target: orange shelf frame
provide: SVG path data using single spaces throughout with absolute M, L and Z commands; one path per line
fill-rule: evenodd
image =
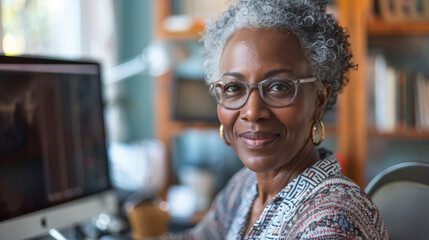
M 368 22 L 368 36 L 396 36 L 425 35 L 429 35 L 429 20 L 424 20 L 416 21 L 418 20 L 408 21 L 386 21 L 379 19 L 373 19 Z
M 372 138 L 394 139 L 400 139 L 405 140 L 403 139 L 412 140 L 428 140 L 429 138 L 429 130 L 423 130 L 412 128 L 408 129 L 398 129 L 394 131 L 390 132 L 381 132 L 375 129 L 369 129 L 368 132 L 368 136 Z

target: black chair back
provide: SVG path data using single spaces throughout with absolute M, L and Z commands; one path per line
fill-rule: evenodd
M 368 185 L 365 190 L 374 202 L 381 214 L 383 218 L 391 239 L 395 240 L 408 239 L 429 239 L 429 163 L 421 162 L 408 162 L 395 165 L 383 171 L 374 178 Z

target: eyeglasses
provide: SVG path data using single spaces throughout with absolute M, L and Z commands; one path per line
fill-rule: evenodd
M 317 80 L 313 77 L 300 79 L 296 79 L 289 77 L 274 77 L 262 81 L 256 84 L 253 84 L 238 80 L 222 80 L 214 82 L 210 84 L 210 90 L 219 105 L 227 109 L 234 110 L 242 108 L 249 98 L 252 88 L 257 88 L 260 96 L 264 103 L 271 107 L 279 108 L 288 106 L 292 103 L 296 96 L 298 91 L 298 86 L 302 83 L 309 83 Z

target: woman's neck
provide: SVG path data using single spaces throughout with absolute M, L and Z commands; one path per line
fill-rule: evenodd
M 270 200 L 274 197 L 294 179 L 306 169 L 312 165 L 319 160 L 317 149 L 312 145 L 311 141 L 308 141 L 308 144 L 304 145 L 302 149 L 298 152 L 296 156 L 287 163 L 279 168 L 268 172 L 260 173 L 256 173 L 257 180 L 258 184 L 258 195 L 257 200 L 264 203 L 268 204 Z

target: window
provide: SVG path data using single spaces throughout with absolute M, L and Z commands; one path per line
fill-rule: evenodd
M 71 58 L 88 58 L 99 60 L 103 64 L 105 69 L 113 66 L 116 54 L 115 34 L 114 23 L 113 5 L 112 1 L 98 0 L 85 1 L 81 0 L 0 0 L 1 6 L 1 43 L 2 51 L 7 55 L 36 55 L 52 57 Z

